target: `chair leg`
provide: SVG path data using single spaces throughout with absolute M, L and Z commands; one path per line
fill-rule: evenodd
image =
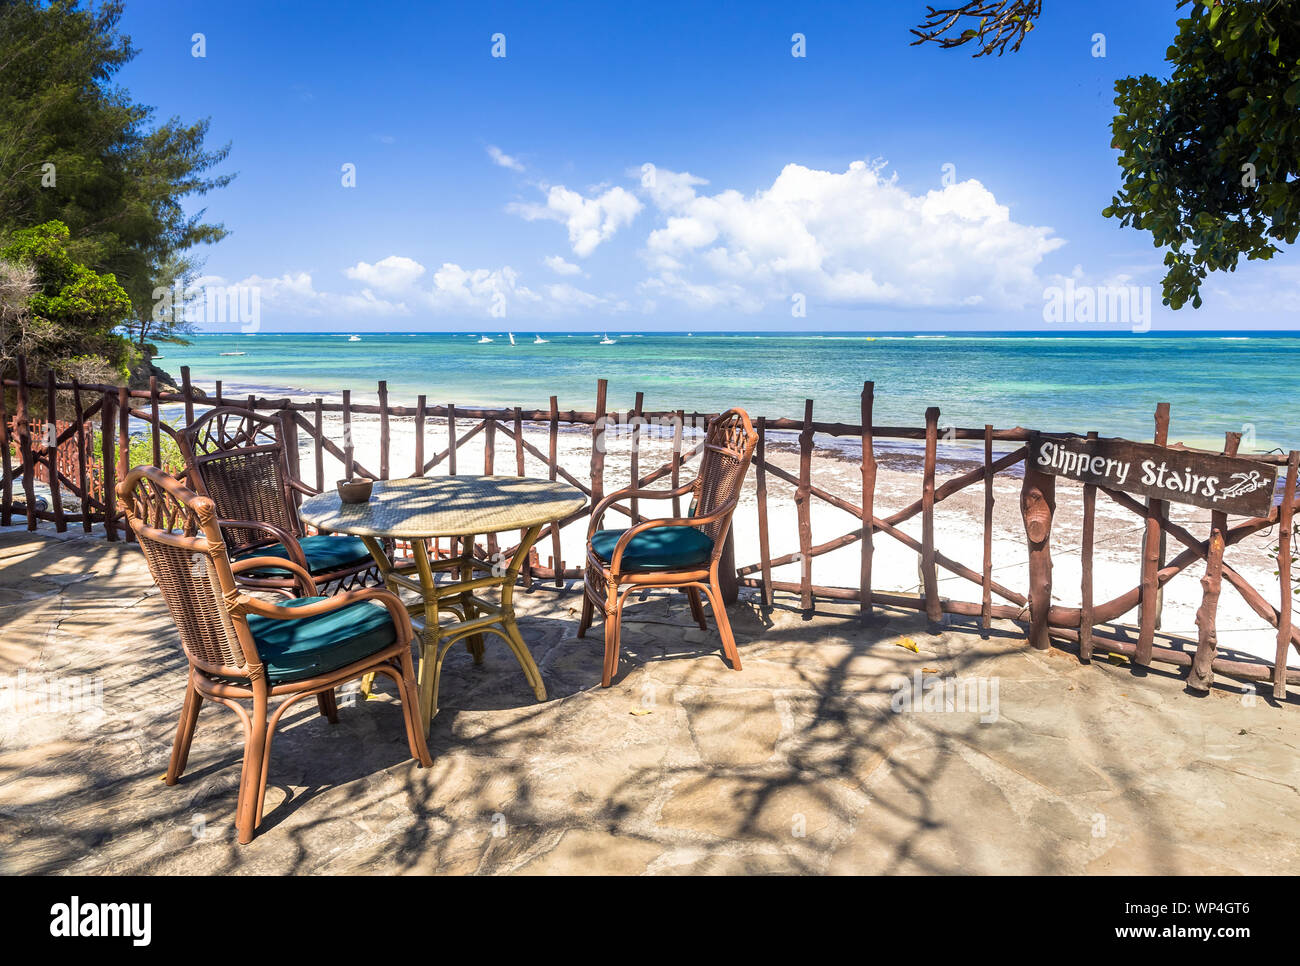
M 331 724 L 338 724 L 338 711 L 335 691 L 332 689 L 318 693 L 317 698 L 318 706 L 320 714 L 328 719 Z
M 699 590 L 692 587 L 687 587 L 685 592 L 689 600 L 693 618 L 698 624 L 701 630 L 707 630 L 707 627 Z
M 186 766 L 199 711 L 203 699 L 194 686 L 192 680 L 188 680 L 186 693 L 169 764 L 164 780 L 167 785 L 175 785 L 183 773 Z
M 741 664 L 736 647 L 734 638 L 720 590 L 712 580 L 707 586 L 707 592 L 709 599 L 722 641 L 724 654 L 730 662 L 733 670 L 737 671 L 741 670 Z
M 251 841 L 255 829 L 260 822 L 266 775 L 268 725 L 266 698 L 255 698 L 250 728 L 246 736 L 244 757 L 240 783 L 236 821 L 239 845 L 247 844 Z
M 602 680 L 602 687 L 609 688 L 618 668 L 620 652 L 621 610 L 616 585 L 612 591 L 605 612 L 604 634 L 605 650 Z
M 432 767 L 432 761 L 427 745 L 423 723 L 420 718 L 418 691 L 415 677 L 413 661 L 409 652 L 404 652 L 399 655 L 399 665 L 401 673 L 401 680 L 399 687 L 400 702 L 403 710 L 409 745 L 413 756 L 422 767 Z
M 582 611 L 578 630 L 577 637 L 584 638 L 587 631 L 591 626 L 594 614 L 594 606 L 584 587 L 583 594 Z

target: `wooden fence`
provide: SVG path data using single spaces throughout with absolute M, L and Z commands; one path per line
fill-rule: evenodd
M 1030 429 L 940 427 L 940 411 L 932 406 L 919 427 L 879 426 L 873 420 L 874 386 L 864 383 L 858 424 L 817 421 L 809 399 L 800 418 L 756 418 L 759 441 L 754 461 L 758 528 L 758 560 L 737 565 L 726 555 L 729 599 L 742 587 L 757 588 L 763 606 L 772 606 L 777 593 L 796 595 L 805 614 L 812 615 L 818 599 L 856 602 L 863 621 L 879 606 L 918 610 L 936 624 L 947 614 L 977 620 L 986 631 L 995 618 L 1020 623 L 1035 649 L 1063 641 L 1088 662 L 1098 639 L 1139 666 L 1160 662 L 1188 668 L 1188 685 L 1205 691 L 1218 671 L 1240 679 L 1272 681 L 1275 696 L 1284 697 L 1287 682 L 1300 683 L 1300 671 L 1285 669 L 1290 646 L 1300 647 L 1300 633 L 1292 619 L 1291 533 L 1296 505 L 1298 451 L 1249 457 L 1285 468 L 1281 498 L 1267 514 L 1234 520 L 1217 510 L 1203 539 L 1169 518 L 1167 504 L 1097 484 L 1082 485 L 1082 576 L 1079 608 L 1053 604 L 1051 531 L 1057 480 L 1027 462 Z M 627 411 L 608 409 L 606 380 L 599 381 L 592 411 L 560 410 L 553 395 L 547 409 L 489 409 L 430 404 L 421 394 L 413 406 L 392 404 L 385 381 L 378 384 L 377 404 L 354 403 L 345 389 L 340 402 L 229 397 L 218 381 L 212 398 L 195 392 L 184 367 L 180 393 L 103 386 L 30 380 L 21 358 L 16 373 L 0 381 L 0 526 L 24 515 L 29 530 L 49 521 L 60 531 L 77 522 L 88 532 L 102 522 L 107 540 L 131 537 L 110 493 L 124 474 L 132 436 L 147 438 L 155 465 L 160 465 L 165 437 L 177 435 L 159 416 L 162 405 L 183 405 L 186 424 L 193 420 L 196 406 L 226 405 L 279 415 L 293 474 L 322 491 L 327 485 L 326 460 L 338 463 L 345 475 L 377 478 L 476 471 L 458 463 L 458 450 L 482 435 L 484 474 L 505 471 L 528 476 L 529 460 L 551 479 L 565 480 L 597 503 L 606 491 L 604 435 L 612 424 L 631 429 L 630 476 L 641 487 L 666 479 L 675 488 L 700 447 L 700 436 L 683 428 L 704 423 L 709 414 L 645 409 L 641 392 Z M 1135 586 L 1107 601 L 1094 601 L 1092 560 L 1097 541 L 1097 491 L 1136 517 L 1145 533 Z M 994 479 L 1018 467 L 1028 561 L 1028 587 L 1018 590 L 993 579 Z M 1277 634 L 1274 663 L 1230 660 L 1218 654 L 1216 624 L 1219 596 L 1225 580 Z M 968 566 L 935 548 L 935 508 L 970 486 L 983 488 L 983 559 Z M 1196 641 L 1183 641 L 1189 649 L 1155 645 L 1162 589 L 1197 560 L 1206 562 Z M 877 508 L 877 444 L 904 440 L 923 445 L 917 497 L 893 513 Z M 1280 544 L 1276 606 L 1225 559 L 1230 547 L 1269 527 L 1277 527 Z M 862 446 L 858 499 L 831 492 L 811 472 L 819 439 L 853 439 Z M 919 557 L 919 594 L 886 592 L 873 588 L 873 554 L 881 535 L 900 542 Z M 773 479 L 794 488 L 798 551 L 772 556 L 768 490 Z M 561 557 L 560 530 L 587 520 L 586 508 L 546 530 L 538 547 L 551 543 L 548 561 L 528 560 L 522 577 L 563 583 L 582 574 Z M 813 583 L 814 558 L 854 544 L 861 550 L 857 586 L 824 586 Z M 983 443 L 978 467 L 938 483 L 937 455 L 939 437 Z M 576 430 L 592 435 L 590 467 L 577 475 L 560 464 L 558 435 Z M 648 470 L 642 466 L 638 435 L 650 425 L 672 426 L 671 457 Z M 847 532 L 813 542 L 813 500 L 842 510 L 860 523 Z M 378 464 L 364 466 L 357 456 L 351 428 L 357 415 L 378 417 Z M 412 421 L 415 451 L 410 466 L 392 464 L 391 430 L 395 420 Z M 56 446 L 42 446 L 33 437 L 33 406 L 67 418 L 53 434 Z M 978 586 L 979 602 L 950 599 L 938 593 L 940 570 Z M 771 443 L 797 435 L 798 470 L 792 473 L 768 456 Z M 39 463 L 52 493 L 49 508 L 38 509 L 32 489 Z M 1169 407 L 1162 403 L 1155 416 L 1154 443 L 1167 446 Z M 342 441 L 330 438 L 324 425 L 326 413 L 341 416 Z M 798 581 L 775 580 L 772 569 L 793 563 L 799 566 Z M 514 552 L 490 537 L 482 550 L 485 557 Z M 526 438 L 525 423 L 545 433 L 546 449 Z M 1241 434 L 1228 433 L 1222 453 L 1236 455 Z M 1137 627 L 1120 626 L 1118 619 L 1137 607 Z M 920 515 L 920 539 L 900 527 Z M 92 466 L 96 422 L 103 463 Z M 634 500 L 624 515 L 645 520 Z M 1169 453 L 1201 453 L 1177 443 Z M 509 444 L 498 464 L 497 437 Z M 1167 560 L 1169 539 L 1183 549 Z M 993 444 L 1015 447 L 998 457 Z M 64 507 L 64 495 L 80 507 Z

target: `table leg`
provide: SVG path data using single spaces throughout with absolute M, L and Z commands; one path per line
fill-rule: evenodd
M 503 617 L 502 621 L 511 649 L 519 662 L 538 701 L 546 700 L 547 694 L 540 670 L 533 659 L 518 628 L 514 613 L 513 596 L 516 579 L 534 544 L 541 534 L 543 527 L 539 525 L 529 528 L 512 559 L 501 586 Z
M 423 539 L 412 539 L 411 545 L 424 601 L 424 627 L 420 637 L 421 654 L 418 673 L 419 701 L 421 718 L 427 731 L 438 710 L 439 642 L 442 635 L 434 579 L 429 556 L 428 541 Z
M 476 538 L 475 536 L 462 537 L 462 550 L 463 562 L 461 568 L 461 580 L 467 582 L 474 579 L 473 556 Z M 466 649 L 472 655 L 474 664 L 478 665 L 482 663 L 484 651 L 484 635 L 477 634 L 466 638 Z M 460 596 L 466 621 L 471 620 L 478 615 L 470 591 Z

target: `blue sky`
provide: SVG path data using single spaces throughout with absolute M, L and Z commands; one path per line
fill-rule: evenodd
M 119 80 L 161 116 L 212 117 L 212 143 L 232 142 L 233 184 L 201 202 L 232 234 L 204 252 L 208 284 L 255 286 L 265 330 L 473 330 L 496 313 L 519 329 L 1043 329 L 1044 292 L 1065 286 L 1150 286 L 1155 327 L 1294 328 L 1300 315 L 1300 271 L 1288 255 L 1209 280 L 1204 308 L 1172 313 L 1159 307 L 1160 256 L 1145 235 L 1100 217 L 1119 181 L 1110 135 L 1114 79 L 1133 73 L 1165 74 L 1162 56 L 1175 32 L 1175 2 L 1052 3 L 1018 54 L 973 59 L 964 51 L 908 46 L 924 2 L 677 4 L 214 3 L 128 0 L 123 26 L 141 52 Z M 791 56 L 794 33 L 806 37 L 806 57 Z M 492 57 L 493 34 L 504 34 L 506 57 Z M 355 165 L 355 188 L 342 185 L 344 164 Z M 205 57 L 193 57 L 193 34 L 204 34 Z M 1097 33 L 1105 36 L 1105 57 L 1092 56 Z

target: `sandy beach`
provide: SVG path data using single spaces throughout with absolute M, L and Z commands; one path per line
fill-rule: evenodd
M 1142 520 L 1098 494 L 1094 562 L 1094 601 L 1100 604 L 1133 588 L 1139 583 Z M 1023 594 L 1028 586 L 1026 543 L 1019 508 L 1019 466 L 996 476 L 992 556 L 994 580 Z M 1060 479 L 1052 539 L 1054 604 L 1080 606 L 1082 498 L 1080 485 Z M 937 551 L 978 572 L 983 560 L 983 486 L 977 482 L 937 504 L 935 514 Z M 875 512 L 881 518 L 921 498 L 921 450 L 913 440 L 880 440 L 877 445 L 878 468 Z M 1225 580 L 1218 611 L 1219 652 L 1225 656 L 1273 660 L 1277 632 L 1255 614 Z M 812 471 L 813 484 L 856 504 L 862 499 L 857 443 L 817 436 Z M 1165 585 L 1161 633 L 1194 641 L 1204 566 L 1197 561 Z M 877 591 L 919 592 L 918 554 L 886 534 L 876 534 L 872 582 Z M 1275 528 L 1252 535 L 1229 549 L 1226 560 L 1269 600 L 1277 601 L 1280 589 L 1270 554 L 1277 537 Z M 799 549 L 793 486 L 768 474 L 769 551 L 774 559 Z M 733 525 L 736 564 L 742 567 L 759 561 L 755 473 L 751 469 Z M 857 542 L 813 558 L 813 583 L 850 588 L 857 587 L 860 551 Z M 579 480 L 590 480 L 592 438 L 589 427 L 562 427 L 558 441 L 559 464 Z M 819 545 L 857 528 L 859 522 L 849 514 L 814 497 L 811 506 L 812 544 Z M 605 462 L 605 493 L 630 483 L 631 434 L 624 429 L 609 433 Z M 415 445 L 413 419 L 390 419 L 390 476 L 413 475 Z M 374 473 L 379 467 L 379 417 L 355 414 L 352 422 L 356 461 Z M 981 458 L 980 445 L 939 443 L 937 485 L 974 467 Z M 671 434 L 652 428 L 641 433 L 639 465 L 642 476 L 669 462 L 672 451 Z M 980 586 L 940 568 L 938 589 L 945 598 L 979 602 Z M 797 440 L 769 435 L 767 460 L 791 473 L 798 473 Z M 562 531 L 561 549 L 566 567 L 581 565 L 587 524 L 584 519 Z M 457 450 L 459 473 L 484 472 L 484 437 L 481 432 Z M 1196 535 L 1208 533 L 1210 511 L 1173 504 L 1170 517 Z M 496 434 L 494 472 L 516 473 L 515 443 L 505 433 Z M 427 419 L 425 449 L 426 460 L 447 446 L 446 420 Z M 314 484 L 314 456 L 306 433 L 300 434 L 301 470 L 307 483 Z M 524 438 L 541 453 L 548 450 L 546 426 L 524 422 Z M 344 427 L 339 413 L 325 413 L 324 433 L 341 447 Z M 324 477 L 327 488 L 342 475 L 341 463 L 326 452 Z M 775 580 L 798 581 L 798 562 L 772 569 Z M 525 453 L 525 475 L 547 476 L 545 464 Z M 900 530 L 920 540 L 920 514 L 901 525 Z M 550 562 L 550 539 L 537 547 L 543 563 Z M 1137 608 L 1122 616 L 1120 623 L 1137 625 Z M 458 434 L 464 436 L 474 421 L 458 419 Z M 1016 447 L 995 443 L 995 458 Z M 682 469 L 682 480 L 692 478 L 693 460 Z M 652 504 L 642 501 L 640 513 L 654 515 Z M 1182 549 L 1170 540 L 1169 558 Z M 618 526 L 618 516 L 606 518 L 606 526 Z M 445 460 L 431 474 L 447 472 Z M 651 485 L 668 489 L 666 477 Z M 357 393 L 354 403 L 374 401 Z M 1293 650 L 1288 665 L 1300 666 Z

